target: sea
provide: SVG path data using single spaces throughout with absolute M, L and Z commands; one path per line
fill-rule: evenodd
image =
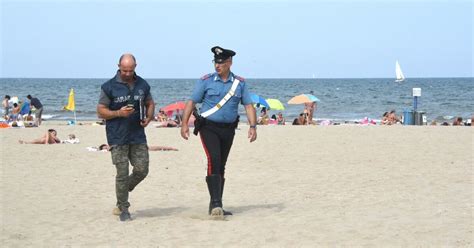
M 303 105 L 292 105 L 287 103 L 292 97 L 300 94 L 312 92 L 319 100 L 314 116 L 315 120 L 329 120 L 335 122 L 351 122 L 360 120 L 366 117 L 377 121 L 381 119 L 383 112 L 395 110 L 398 115 L 403 115 L 403 111 L 414 111 L 413 88 L 421 88 L 421 96 L 417 97 L 417 111 L 423 111 L 428 121 L 449 121 L 458 116 L 469 120 L 474 114 L 473 102 L 474 96 L 474 78 L 410 78 L 399 84 L 390 78 L 355 78 L 333 79 L 314 78 L 304 79 L 281 78 L 279 79 L 246 79 L 251 93 L 257 94 L 265 99 L 272 98 L 280 100 L 286 108 L 281 110 L 287 121 L 291 121 L 299 115 L 304 109 Z M 70 89 L 74 88 L 77 120 L 97 120 L 96 107 L 100 92 L 100 86 L 108 79 L 62 78 L 0 78 L 0 95 L 3 99 L 4 95 L 17 96 L 20 101 L 25 101 L 28 94 L 38 98 L 44 106 L 43 118 L 53 120 L 69 120 L 73 119 L 73 113 L 62 109 L 67 103 Z M 191 94 L 197 79 L 146 79 L 151 86 L 152 95 L 156 104 L 156 109 L 178 101 L 186 101 Z M 244 107 L 240 106 L 241 121 L 246 119 Z M 270 115 L 275 114 L 281 111 L 270 111 Z

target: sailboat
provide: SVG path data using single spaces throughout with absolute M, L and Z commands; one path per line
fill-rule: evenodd
M 405 80 L 405 76 L 404 75 L 399 64 L 398 59 L 396 62 L 396 78 L 395 82 L 403 82 Z

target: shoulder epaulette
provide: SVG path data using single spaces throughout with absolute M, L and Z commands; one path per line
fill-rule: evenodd
M 203 76 L 199 79 L 204 80 L 205 80 L 211 77 L 212 75 L 212 73 L 208 73 L 210 74 L 207 74 Z
M 238 80 L 242 82 L 245 81 L 245 78 L 235 75 L 235 76 Z

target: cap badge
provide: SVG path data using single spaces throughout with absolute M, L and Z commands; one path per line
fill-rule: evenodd
M 223 52 L 220 48 L 217 48 L 215 49 L 216 55 L 218 55 Z

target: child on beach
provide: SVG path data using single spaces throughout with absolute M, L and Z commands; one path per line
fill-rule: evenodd
M 285 125 L 285 119 L 280 111 L 277 116 L 277 124 L 280 125 Z
M 13 106 L 12 110 L 11 108 L 11 113 L 9 117 L 9 120 L 12 121 L 18 121 L 22 119 L 20 113 L 21 108 L 20 107 L 17 103 L 14 103 Z
M 69 134 L 68 137 L 68 139 L 60 141 L 62 142 L 60 143 L 67 144 L 79 144 L 80 142 L 78 138 L 76 138 L 75 134 Z

